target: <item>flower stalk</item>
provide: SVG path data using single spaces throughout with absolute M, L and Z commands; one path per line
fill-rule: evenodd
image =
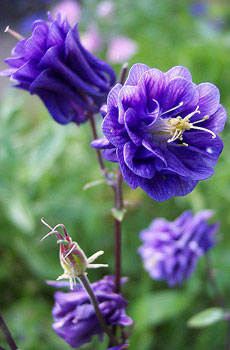
M 0 315 L 0 327 L 4 336 L 6 341 L 8 344 L 10 348 L 10 350 L 17 350 L 18 348 L 8 328 L 1 314 Z
M 106 332 L 110 339 L 112 345 L 118 345 L 118 342 L 110 330 L 106 323 L 102 314 L 100 310 L 98 301 L 92 289 L 89 281 L 86 275 L 87 274 L 81 274 L 78 278 L 79 281 L 85 289 L 88 294 L 88 295 L 93 306 L 97 317 L 99 322 L 101 325 L 104 331 Z

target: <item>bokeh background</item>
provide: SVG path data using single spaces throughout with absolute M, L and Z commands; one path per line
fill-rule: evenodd
M 93 149 L 89 147 L 91 135 L 88 123 L 79 127 L 73 124 L 62 127 L 53 121 L 39 99 L 25 92 L 11 89 L 7 78 L 1 78 L 0 85 L 0 167 L 1 171 L 0 182 L 0 308 L 20 348 L 24 350 L 58 350 L 69 349 L 68 345 L 53 332 L 52 325 L 53 288 L 45 284 L 45 280 L 54 279 L 62 273 L 58 258 L 58 249 L 55 238 L 51 237 L 41 244 L 40 239 L 47 231 L 40 221 L 43 216 L 51 226 L 64 222 L 69 233 L 89 255 L 102 248 L 106 253 L 100 261 L 109 263 L 109 269 L 91 271 L 88 276 L 92 282 L 113 271 L 113 226 L 110 211 L 113 199 L 112 191 L 103 184 L 83 191 L 84 184 L 102 178 Z M 46 18 L 46 10 L 57 11 L 57 6 L 64 8 L 71 22 L 78 20 L 82 36 L 86 46 L 100 57 L 109 59 L 118 73 L 123 60 L 129 59 L 129 63 L 142 62 L 165 71 L 175 65 L 183 65 L 189 68 L 196 83 L 210 81 L 219 87 L 222 96 L 221 102 L 229 112 L 230 106 L 230 5 L 228 0 L 204 2 L 164 0 L 117 0 L 105 9 L 99 1 L 1 0 L 0 35 L 1 44 L 0 51 L 1 61 L 10 54 L 10 50 L 16 43 L 16 39 L 3 32 L 7 24 L 25 36 L 29 35 L 30 25 L 35 18 Z M 230 213 L 230 131 L 228 121 L 223 136 L 225 147 L 216 168 L 216 174 L 208 180 L 201 182 L 191 194 L 182 198 L 174 198 L 162 203 L 155 202 L 139 189 L 134 191 L 124 185 L 125 200 L 142 202 L 142 206 L 130 208 L 123 225 L 123 275 L 129 276 L 129 281 L 124 288 L 124 295 L 130 302 L 127 312 L 135 321 L 135 329 L 130 341 L 132 350 L 199 350 L 224 349 L 226 326 L 225 321 L 201 330 L 189 329 L 186 325 L 187 320 L 196 313 L 211 306 L 217 305 L 213 293 L 206 280 L 204 259 L 200 260 L 196 271 L 190 279 L 178 288 L 168 288 L 165 283 L 153 281 L 143 269 L 141 260 L 136 251 L 140 243 L 138 236 L 140 230 L 147 227 L 153 218 L 162 216 L 172 221 L 186 209 L 197 211 L 206 208 L 215 210 L 215 219 L 221 223 L 216 246 L 210 254 L 219 287 L 230 307 Z M 95 336 L 92 343 L 84 346 L 83 350 L 103 350 L 108 347 L 105 341 L 99 344 Z M 0 344 L 6 346 L 1 333 Z M 0 69 L 7 67 L 1 62 Z M 98 116 L 98 127 L 100 128 L 100 116 Z

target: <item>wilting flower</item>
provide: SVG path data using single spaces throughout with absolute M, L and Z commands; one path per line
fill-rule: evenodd
M 107 107 L 102 109 L 104 118 L 102 128 L 105 137 L 92 143 L 92 147 L 106 149 L 105 158 L 112 161 L 118 161 L 124 178 L 130 187 L 135 189 L 139 186 L 151 197 L 158 201 L 164 201 L 173 196 L 182 196 L 191 192 L 200 180 L 206 179 L 214 174 L 214 167 L 223 148 L 222 140 L 216 135 L 223 130 L 226 119 L 226 111 L 220 103 L 220 96 L 218 88 L 210 83 L 194 84 L 190 73 L 185 67 L 177 66 L 164 73 L 157 69 L 151 69 L 143 64 L 135 64 L 131 69 L 128 77 L 124 85 L 118 84 L 110 91 L 107 101 Z
M 64 271 L 64 274 L 58 277 L 57 280 L 64 279 L 68 279 L 70 284 L 70 289 L 73 289 L 73 285 L 76 278 L 84 274 L 87 268 L 93 268 L 108 267 L 108 264 L 92 264 L 98 257 L 104 253 L 103 251 L 99 251 L 94 254 L 88 258 L 86 257 L 84 251 L 80 247 L 77 242 L 73 242 L 71 238 L 68 234 L 63 224 L 58 224 L 53 228 L 50 226 L 42 219 L 42 223 L 46 225 L 51 231 L 43 237 L 41 241 L 42 241 L 52 234 L 56 235 L 58 239 L 57 243 L 60 245 L 59 256 L 61 265 Z M 63 230 L 64 236 L 60 234 L 57 230 L 59 227 Z
M 218 223 L 208 224 L 208 219 L 213 216 L 213 212 L 209 210 L 204 210 L 194 215 L 191 211 L 186 211 L 178 218 L 174 222 L 169 222 L 162 218 L 155 219 L 151 224 L 149 228 L 141 231 L 140 236 L 143 244 L 138 250 L 144 262 L 144 266 L 152 278 L 158 280 L 165 280 L 171 286 L 179 284 L 184 280 L 190 277 L 196 266 L 197 260 L 209 250 L 215 243 L 213 236 L 215 235 L 219 227 Z
M 81 285 L 74 290 L 66 293 L 59 291 L 54 294 L 55 304 L 52 313 L 54 320 L 53 328 L 57 334 L 73 347 L 78 347 L 90 341 L 92 336 L 96 334 L 101 338 L 103 334 L 103 330 L 95 314 L 94 308 L 89 299 L 88 295 Z M 119 294 L 115 293 L 115 285 L 113 276 L 106 276 L 101 280 L 90 285 L 98 299 L 100 310 L 107 324 L 111 326 L 121 324 L 119 325 L 128 326 L 132 324 L 132 319 L 125 314 L 125 309 L 127 306 L 127 301 Z M 58 282 L 56 282 L 51 284 L 58 286 Z M 124 284 L 125 279 L 122 279 Z
M 115 74 L 112 68 L 108 64 L 94 56 L 85 49 L 80 42 L 77 25 L 72 29 L 67 20 L 59 14 L 55 20 L 48 14 L 49 18 L 48 22 L 40 20 L 35 21 L 32 26 L 32 36 L 27 39 L 20 40 L 12 52 L 12 57 L 5 60 L 8 64 L 10 68 L 2 72 L 2 75 L 6 75 L 18 82 L 16 87 L 27 90 L 32 94 L 36 94 L 40 97 L 52 116 L 58 123 L 65 124 L 72 121 L 78 124 L 85 122 L 87 119 L 87 112 L 96 113 L 106 98 L 110 87 L 114 84 L 115 78 Z
M 128 60 L 137 53 L 138 49 L 138 47 L 137 43 L 133 40 L 127 37 L 121 36 L 117 36 L 112 39 L 109 45 L 109 46 L 107 54 L 107 59 L 112 63 L 122 63 Z

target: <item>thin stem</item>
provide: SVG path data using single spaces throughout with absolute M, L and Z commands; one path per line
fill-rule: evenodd
M 6 350 L 8 349 L 1 347 L 3 346 L 0 346 L 0 350 Z
M 114 221 L 114 226 L 115 246 L 115 251 L 114 249 L 115 255 L 115 282 L 116 292 L 120 294 L 121 288 L 121 243 L 122 225 L 121 221 L 120 221 L 115 218 Z M 116 177 L 117 181 L 115 188 L 114 186 L 115 198 L 115 208 L 118 210 L 122 210 L 123 206 L 123 199 L 122 184 L 122 180 L 123 180 L 120 170 Z
M 230 350 L 230 318 L 228 315 L 227 321 L 227 325 L 226 338 L 226 350 Z
M 125 62 L 122 66 L 118 80 L 119 83 L 122 84 L 126 81 L 125 80 L 127 74 L 128 66 L 128 62 Z
M 93 138 L 94 140 L 98 138 L 97 131 L 96 132 L 96 127 L 93 114 L 92 113 L 88 113 L 88 115 L 90 122 Z M 104 175 L 106 170 L 105 166 L 100 150 L 96 149 L 95 149 L 99 165 L 102 171 L 103 175 Z
M 219 290 L 213 271 L 211 261 L 209 254 L 206 254 L 205 258 L 206 268 L 206 273 L 208 281 L 209 281 L 214 293 L 217 305 L 221 305 L 225 310 L 226 308 L 226 304 L 222 295 Z
M 6 341 L 10 347 L 11 350 L 17 350 L 18 348 L 14 341 L 8 328 L 1 314 L 0 315 L 0 327 L 4 335 Z
M 118 345 L 118 343 L 116 339 L 108 327 L 100 310 L 98 301 L 92 289 L 89 281 L 86 275 L 85 274 L 81 274 L 78 278 L 88 294 L 91 302 L 95 310 L 96 315 L 102 327 L 109 337 L 111 341 L 112 345 Z

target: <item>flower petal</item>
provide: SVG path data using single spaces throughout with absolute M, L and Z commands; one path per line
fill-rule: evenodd
M 124 160 L 123 150 L 121 149 L 117 149 L 117 156 L 118 160 L 122 175 L 124 179 L 127 183 L 132 189 L 136 189 L 138 186 L 138 176 L 133 173 L 127 166 Z
M 196 88 L 199 94 L 199 101 L 198 103 L 199 107 L 200 112 L 201 110 L 201 115 L 211 115 L 215 113 L 219 107 L 220 100 L 220 96 L 219 89 L 214 85 L 210 83 L 203 83 L 199 85 Z
M 192 77 L 191 74 L 188 69 L 182 66 L 176 66 L 172 68 L 165 73 L 166 81 L 168 82 L 172 79 L 178 77 L 182 77 L 190 81 L 192 81 Z
M 129 72 L 128 77 L 126 80 L 124 85 L 128 85 L 135 86 L 137 85 L 139 80 L 143 73 L 151 69 L 146 65 L 144 64 L 137 63 L 132 66 Z
M 154 163 L 155 163 L 154 157 L 150 158 L 135 158 L 135 154 L 137 150 L 137 146 L 136 146 L 131 142 L 127 142 L 124 147 L 124 151 L 123 152 L 124 156 L 124 160 L 126 164 L 129 168 L 131 170 L 137 175 L 149 179 L 153 177 L 155 173 L 155 167 Z
M 174 78 L 170 80 L 165 91 L 164 95 L 160 101 L 160 105 L 164 113 L 169 110 L 177 106 L 183 102 L 183 106 L 176 108 L 172 113 L 166 113 L 167 117 L 177 114 L 184 110 L 186 110 L 195 106 L 196 107 L 198 102 L 199 96 L 198 92 L 194 84 L 186 79 L 180 77 L 178 78 Z

